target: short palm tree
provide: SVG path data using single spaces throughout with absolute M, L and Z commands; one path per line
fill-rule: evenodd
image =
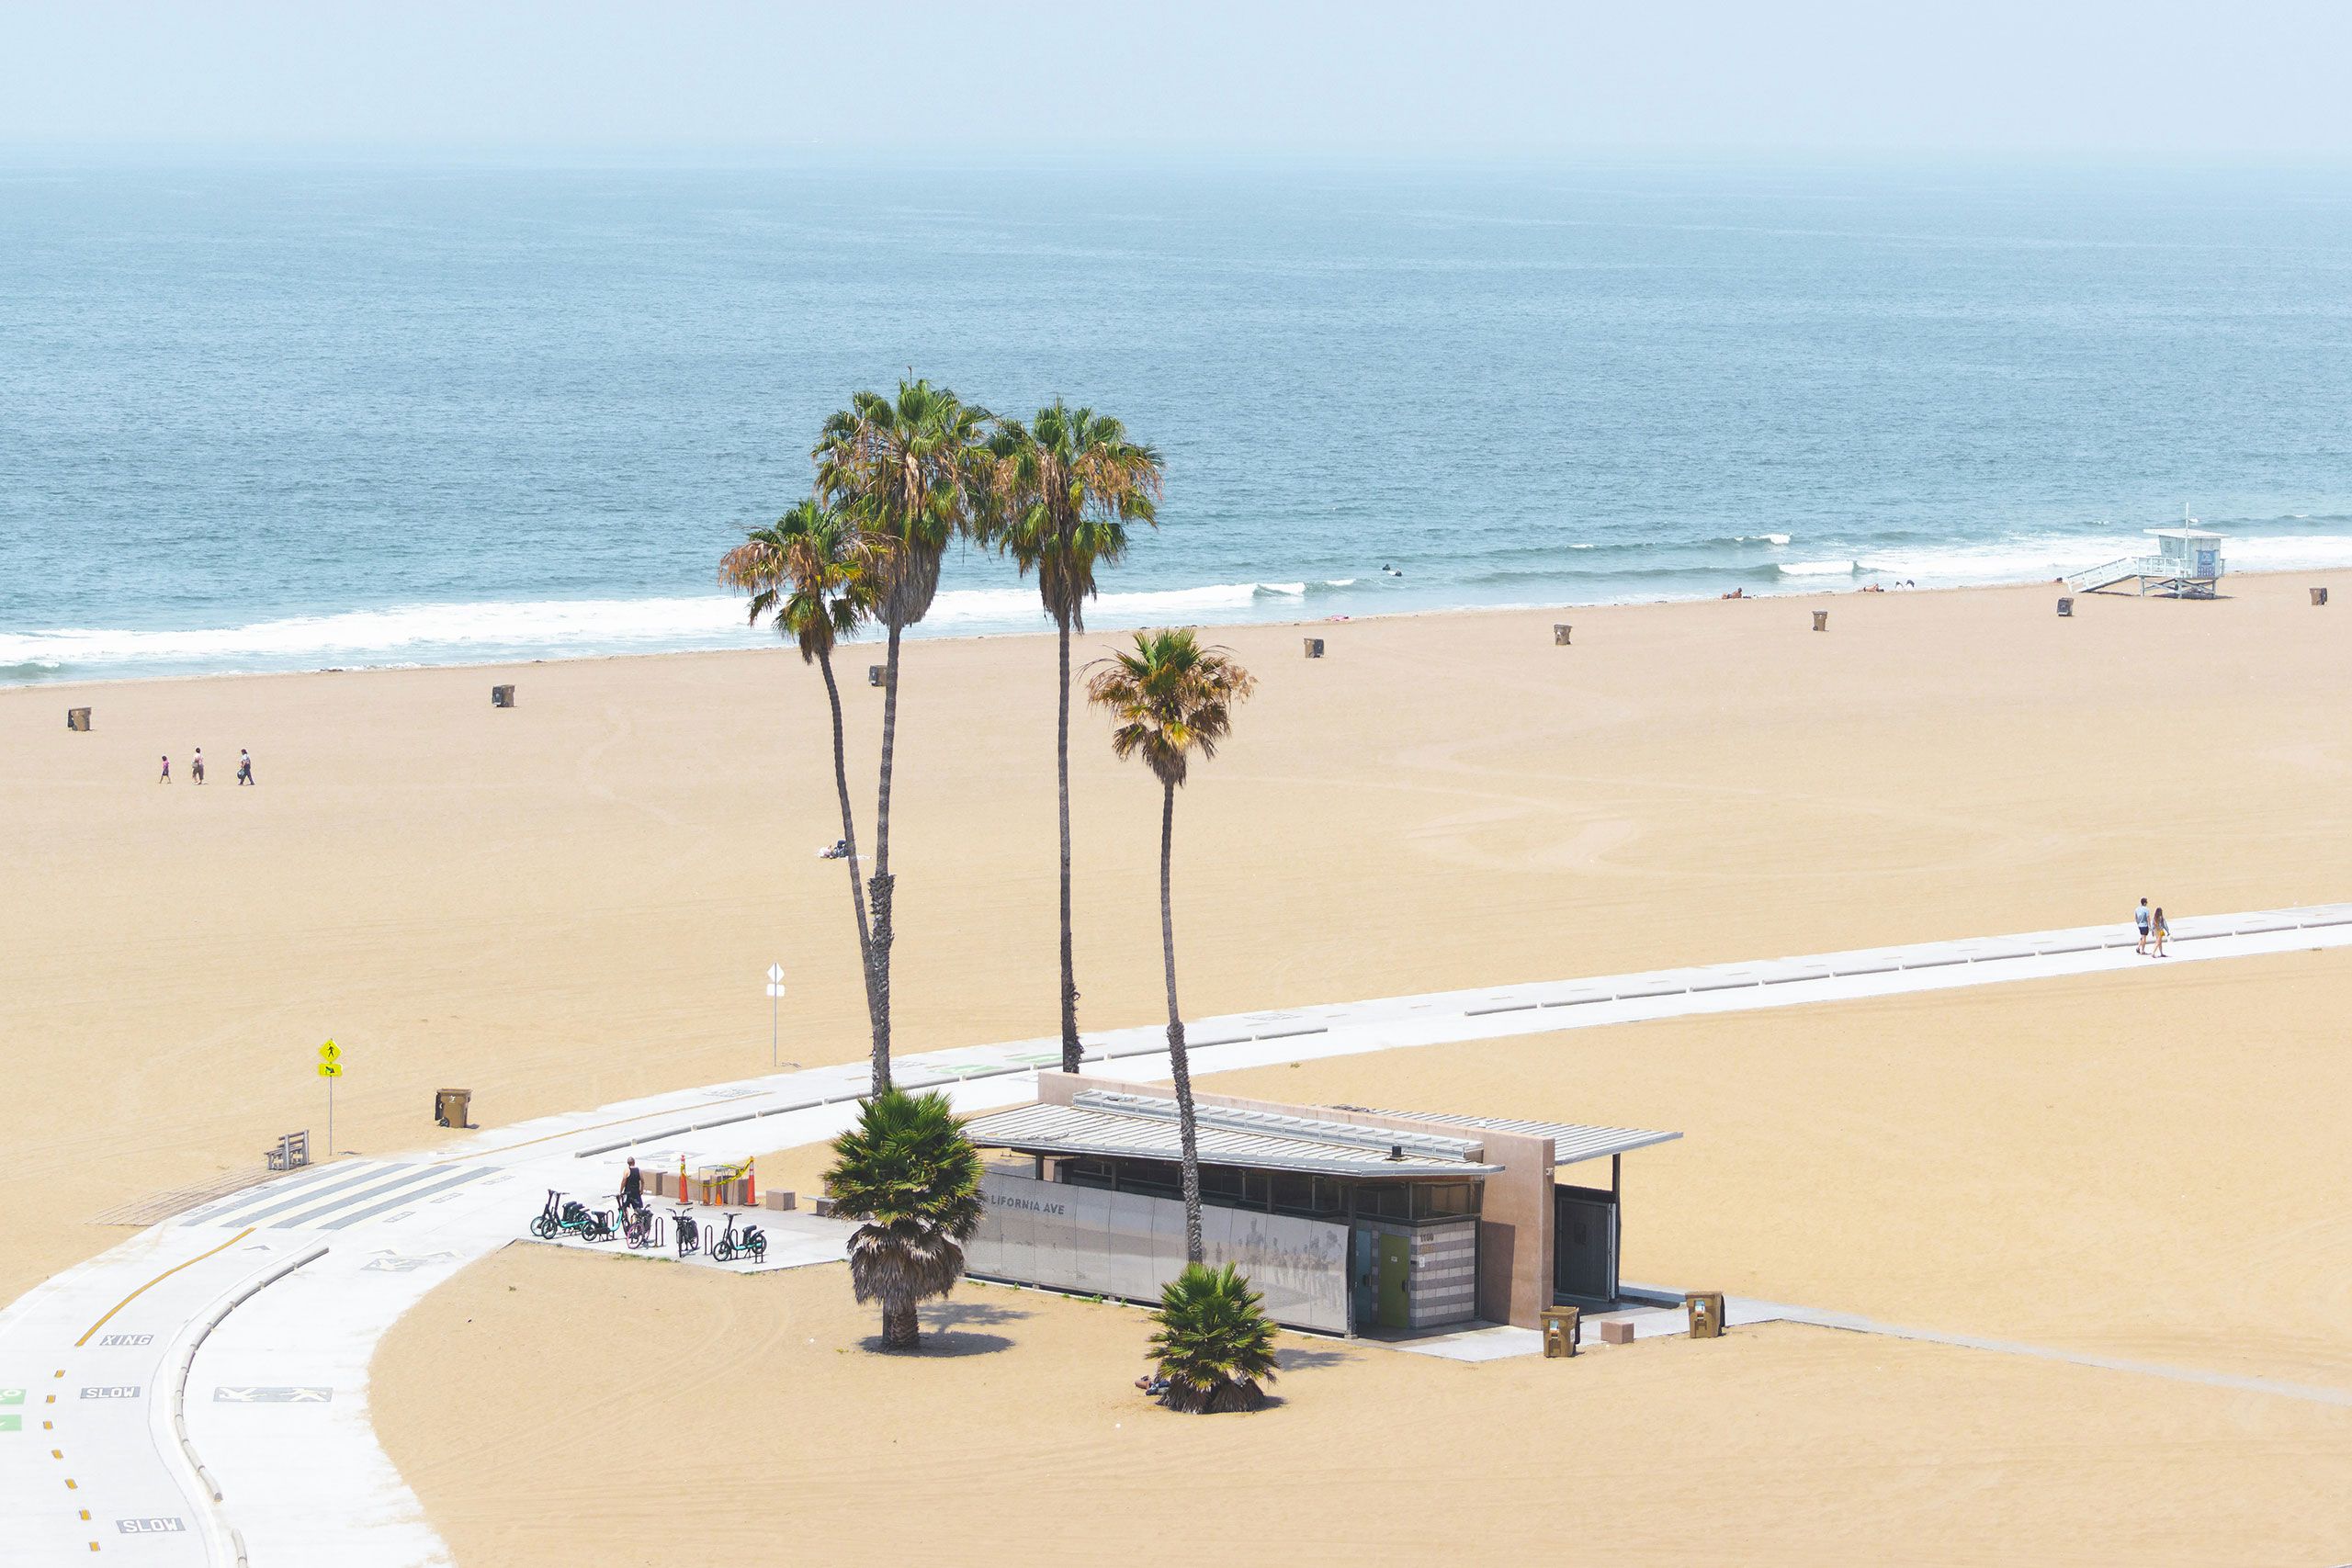
M 1057 627 L 1058 644 L 1057 757 L 1059 825 L 1060 1023 L 1064 1071 L 1077 1072 L 1080 1066 L 1073 947 L 1069 756 L 1071 633 L 1083 629 L 1083 603 L 1096 592 L 1096 570 L 1121 561 L 1128 545 L 1127 524 L 1154 522 L 1164 467 L 1154 448 L 1129 441 L 1121 421 L 1085 408 L 1071 411 L 1058 399 L 1027 423 L 1005 420 L 992 438 L 995 502 L 989 510 L 989 538 L 1013 558 L 1023 574 L 1035 572 L 1044 607 Z
M 919 1343 L 918 1303 L 947 1294 L 964 1271 L 963 1244 L 977 1229 L 981 1213 L 979 1157 L 942 1093 L 913 1095 L 893 1089 L 862 1103 L 858 1122 L 834 1143 L 835 1164 L 823 1179 L 838 1216 L 863 1222 L 849 1240 L 849 1261 L 856 1301 L 882 1303 L 884 1348 L 893 1350 L 914 1349 Z
M 870 931 L 864 889 L 858 878 L 854 818 L 845 769 L 843 713 L 831 657 L 837 641 L 852 633 L 870 613 L 876 551 L 839 511 L 812 497 L 797 503 L 774 525 L 753 530 L 720 561 L 721 581 L 748 594 L 751 623 L 770 615 L 779 634 L 794 639 L 805 661 L 819 665 L 831 708 L 834 773 L 860 953 L 861 971 L 871 1014 L 873 1005 Z
M 1159 889 L 1170 1065 L 1180 1111 L 1182 1197 L 1186 1214 L 1188 1262 L 1204 1261 L 1195 1116 L 1176 981 L 1171 890 L 1172 828 L 1176 791 L 1186 780 L 1189 759 L 1195 752 L 1207 761 L 1230 732 L 1232 709 L 1254 690 L 1255 679 L 1223 649 L 1202 647 L 1190 628 L 1136 632 L 1132 649 L 1098 662 L 1089 685 L 1089 701 L 1108 711 L 1114 719 L 1113 750 L 1119 759 L 1140 756 L 1162 785 Z
M 867 390 L 854 395 L 851 408 L 829 417 L 814 449 L 818 493 L 842 510 L 875 550 L 873 613 L 887 633 L 875 855 L 868 887 L 871 924 L 868 958 L 876 1095 L 888 1087 L 894 883 L 889 868 L 892 789 L 901 639 L 905 628 L 922 620 L 936 593 L 944 549 L 988 494 L 984 434 L 988 412 L 922 380 L 901 381 L 895 399 Z
M 1164 1288 L 1161 1304 L 1152 1316 L 1158 1327 L 1149 1341 L 1159 1375 L 1168 1381 L 1161 1401 L 1168 1407 L 1194 1414 L 1255 1410 L 1265 1403 L 1261 1383 L 1276 1381 L 1275 1326 L 1261 1310 L 1261 1298 L 1230 1263 L 1215 1269 L 1194 1262 Z

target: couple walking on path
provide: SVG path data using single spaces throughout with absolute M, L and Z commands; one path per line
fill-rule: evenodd
M 2165 946 L 2170 933 L 2164 911 L 2160 906 L 2152 911 L 2146 898 L 2143 897 L 2134 914 L 2139 939 L 2137 952 L 2142 955 L 2149 955 L 2154 942 L 2153 956 L 2165 957 Z
M 255 784 L 249 750 L 241 749 L 235 782 L 241 785 L 250 785 Z M 189 769 L 193 783 L 199 785 L 205 784 L 205 765 L 201 748 L 197 748 Z M 168 753 L 163 757 L 159 783 L 171 784 L 171 767 Z

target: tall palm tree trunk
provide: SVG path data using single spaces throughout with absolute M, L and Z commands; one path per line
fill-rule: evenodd
M 1186 1224 L 1187 1262 L 1196 1265 L 1204 1262 L 1195 1116 L 1183 1026 L 1179 1009 L 1176 978 L 1171 891 L 1172 825 L 1176 786 L 1172 781 L 1164 784 L 1160 864 L 1160 905 L 1162 919 L 1164 968 L 1169 1014 L 1167 1033 L 1172 1075 L 1180 1111 L 1182 1190 Z
M 897 699 L 902 628 L 895 616 L 888 625 L 886 660 L 884 713 L 880 754 L 876 860 L 869 892 L 872 923 L 869 968 L 872 1017 L 872 1093 L 878 1097 L 890 1088 L 890 956 L 893 935 L 892 908 L 893 882 L 888 867 L 891 793 L 893 775 Z
M 1074 1073 L 1080 1071 L 1081 1052 L 1076 1015 L 1078 994 L 1074 975 L 1069 748 L 1070 707 L 1070 660 L 1071 628 L 1069 614 L 1066 610 L 1058 615 L 1059 674 L 1057 753 L 1059 832 L 1059 944 L 1062 1058 L 1063 1071 Z
M 918 1348 L 920 1329 L 916 1301 L 912 1294 L 894 1294 L 885 1301 L 883 1314 L 883 1340 L 885 1348 L 890 1350 L 911 1350 Z
M 860 949 L 860 968 L 872 1023 L 875 1006 L 872 942 L 864 887 L 859 877 L 854 813 L 846 773 L 843 713 L 829 650 L 820 649 L 817 656 L 831 706 L 834 773 L 842 818 L 842 840 L 847 852 L 846 863 Z

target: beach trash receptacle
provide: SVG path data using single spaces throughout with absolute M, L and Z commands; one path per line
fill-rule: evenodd
M 1580 1308 L 1555 1306 L 1542 1309 L 1540 1314 L 1544 1358 L 1549 1359 L 1573 1358 L 1576 1354 L 1579 1334 Z
M 2070 618 L 2073 614 L 2075 600 L 2070 596 L 2061 596 L 2057 602 L 2057 615 L 2063 618 Z
M 492 690 L 492 703 L 494 707 L 503 709 L 513 708 L 515 705 L 515 688 L 514 684 L 494 684 Z
M 1305 647 L 1305 657 L 1311 659 L 1319 659 L 1325 656 L 1325 640 L 1320 637 L 1306 637 L 1304 641 Z
M 1685 1303 L 1689 1322 L 1689 1337 L 1694 1338 L 1720 1337 L 1724 1332 L 1724 1297 L 1722 1292 L 1698 1292 L 1685 1295 Z
M 1826 631 L 1829 613 L 1825 610 L 1813 611 L 1813 630 L 1816 632 Z
M 1558 623 L 1553 626 L 1555 646 L 1571 646 L 1571 624 Z
M 2315 606 L 2324 606 L 2328 602 L 2329 589 L 2324 586 L 2315 586 L 2310 589 L 2312 604 Z M 78 710 L 83 712 L 86 717 L 86 710 Z M 86 721 L 83 727 L 87 728 Z
M 68 708 L 68 730 L 74 732 L 88 732 L 91 728 L 91 709 L 86 706 Z
M 443 1089 L 436 1091 L 435 1099 L 435 1120 L 436 1124 L 445 1127 L 463 1129 L 471 1126 L 469 1117 L 470 1089 Z
M 885 666 L 878 664 L 869 665 L 867 672 L 868 684 L 872 687 L 881 687 L 884 683 Z

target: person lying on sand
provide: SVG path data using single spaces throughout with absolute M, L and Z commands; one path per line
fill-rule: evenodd
M 819 858 L 829 860 L 849 858 L 850 851 L 845 839 L 837 839 L 832 846 L 819 852 Z

